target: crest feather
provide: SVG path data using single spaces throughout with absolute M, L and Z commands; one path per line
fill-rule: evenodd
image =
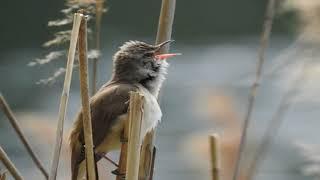
M 127 42 L 125 42 L 121 47 L 120 45 L 120 50 L 123 51 L 142 51 L 151 50 L 155 49 L 155 46 L 139 41 L 135 41 L 131 40 Z

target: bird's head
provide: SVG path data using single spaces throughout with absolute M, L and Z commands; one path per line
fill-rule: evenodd
M 157 79 L 161 74 L 165 72 L 164 68 L 166 68 L 168 64 L 164 60 L 170 57 L 177 55 L 178 54 L 160 54 L 161 48 L 170 43 L 174 40 L 169 40 L 157 45 L 151 45 L 143 42 L 137 41 L 130 41 L 125 43 L 121 46 L 119 51 L 114 55 L 114 78 L 121 80 L 125 80 L 136 83 L 148 83 L 152 81 Z

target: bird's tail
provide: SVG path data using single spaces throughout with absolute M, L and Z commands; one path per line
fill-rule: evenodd
M 71 148 L 71 170 L 72 180 L 77 180 L 78 175 L 79 173 L 79 169 L 81 162 L 81 146 L 78 141 L 76 144 L 75 142 Z
M 77 180 L 78 176 L 79 175 L 83 173 L 84 172 L 79 172 L 86 168 L 81 168 L 80 165 L 83 166 L 84 162 L 84 155 L 82 151 L 82 147 L 83 149 L 81 142 L 79 141 L 79 137 L 82 127 L 81 128 L 82 123 L 80 123 L 81 121 L 81 115 L 79 115 L 75 123 L 75 125 L 70 134 L 69 141 L 70 141 L 71 157 L 71 170 L 72 180 Z
M 72 180 L 82 179 L 86 179 L 86 165 L 84 148 L 83 144 L 80 141 L 80 134 L 83 130 L 82 115 L 80 112 L 76 120 L 73 128 L 70 134 L 69 141 L 70 141 L 71 155 L 71 170 Z M 96 180 L 98 180 L 98 170 L 97 163 L 95 166 Z M 95 154 L 94 158 L 96 163 L 102 158 L 100 157 Z

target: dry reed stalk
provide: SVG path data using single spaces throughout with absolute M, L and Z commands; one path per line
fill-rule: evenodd
M 79 32 L 78 43 L 79 61 L 80 77 L 80 81 L 82 105 L 83 125 L 84 133 L 85 147 L 86 167 L 88 178 L 90 180 L 96 180 L 95 163 L 94 156 L 92 131 L 91 114 L 89 98 L 88 75 L 88 71 L 87 48 L 87 20 L 86 16 L 81 16 L 82 20 L 81 21 Z
M 152 153 L 153 151 L 151 162 L 150 176 L 149 180 L 153 180 L 154 168 L 155 161 L 156 157 L 157 148 L 154 146 L 153 150 Z
M 251 180 L 249 179 L 253 179 L 256 173 L 260 166 L 259 166 L 265 157 L 268 150 L 270 146 L 273 142 L 274 138 L 277 134 L 281 125 L 285 118 L 284 119 L 285 114 L 292 104 L 289 101 L 293 99 L 299 86 L 300 85 L 307 80 L 305 76 L 307 73 L 308 68 L 307 67 L 308 63 L 304 62 L 302 69 L 298 76 L 294 81 L 290 87 L 282 98 L 280 102 L 279 107 L 272 117 L 270 122 L 266 129 L 265 133 L 264 133 L 256 151 L 256 152 L 253 157 L 252 163 L 250 164 L 246 174 L 246 179 Z
M 11 125 L 14 129 L 18 136 L 21 141 L 34 162 L 38 168 L 45 177 L 47 180 L 48 178 L 48 173 L 45 169 L 43 165 L 40 160 L 36 154 L 32 149 L 30 144 L 27 140 L 27 139 L 22 130 L 22 129 L 19 124 L 10 107 L 3 96 L 0 93 L 0 106 L 4 113 L 7 117 Z
M 139 179 L 143 179 L 150 180 L 152 179 L 151 174 L 151 172 L 153 172 L 154 159 L 153 155 L 155 155 L 155 152 L 153 152 L 155 145 L 154 147 L 155 135 L 155 130 L 150 131 L 152 132 L 147 133 L 144 139 L 141 149 L 141 153 L 139 167 Z
M 140 155 L 141 143 L 141 129 L 143 118 L 143 109 L 144 97 L 138 92 L 131 92 L 130 95 L 129 116 L 129 131 L 127 159 L 126 172 L 126 179 L 129 180 L 138 180 L 139 166 Z
M 210 151 L 211 161 L 212 180 L 220 180 L 220 155 L 219 150 L 220 152 L 219 140 L 219 136 L 216 134 L 214 134 L 209 136 Z
M 95 40 L 95 49 L 100 52 L 101 48 L 100 36 L 101 34 L 101 22 L 103 11 L 104 0 L 96 0 L 96 13 L 95 26 L 96 30 L 95 35 L 96 35 Z M 91 86 L 92 91 L 92 95 L 94 95 L 96 93 L 97 87 L 97 78 L 98 68 L 97 70 L 98 65 L 99 57 L 93 59 L 93 69 L 92 74 L 93 72 Z
M 65 118 L 69 95 L 70 87 L 72 76 L 74 62 L 74 58 L 76 50 L 77 42 L 79 31 L 81 20 L 83 15 L 75 12 L 73 26 L 71 34 L 70 45 L 68 55 L 67 65 L 66 70 L 64 84 L 62 93 L 60 101 L 59 112 L 58 122 L 56 134 L 56 139 L 54 152 L 51 167 L 51 171 L 49 176 L 49 180 L 54 180 L 56 179 L 58 166 L 62 143 L 63 133 L 64 122 Z
M 174 21 L 175 8 L 176 4 L 176 0 L 162 0 L 161 10 L 160 14 L 158 27 L 156 40 L 156 44 L 158 44 L 167 40 L 171 39 L 173 21 Z M 154 153 L 153 153 L 155 141 L 155 129 L 148 133 L 147 133 L 146 137 L 145 137 L 142 145 L 140 162 L 139 179 L 152 179 L 151 175 L 151 171 L 153 173 L 154 164 L 153 157 Z M 169 46 L 165 46 L 167 47 L 162 48 L 160 53 L 165 53 L 169 52 Z
M 12 175 L 16 180 L 22 180 L 24 179 L 21 174 L 9 158 L 6 153 L 0 145 L 0 160 Z
M 122 180 L 122 175 L 126 174 L 126 165 L 127 161 L 128 143 L 126 142 L 120 142 L 122 143 L 121 148 L 119 161 L 118 174 L 116 178 L 116 180 Z M 125 122 L 123 133 L 122 131 L 122 141 L 126 141 L 128 140 L 129 122 L 129 120 L 126 124 Z
M 251 88 L 249 97 L 248 102 L 248 106 L 247 111 L 245 115 L 244 122 L 242 129 L 241 137 L 239 147 L 237 154 L 237 156 L 234 173 L 233 180 L 236 180 L 240 173 L 240 165 L 242 158 L 242 156 L 246 142 L 248 127 L 250 123 L 251 116 L 254 106 L 256 97 L 257 89 L 260 83 L 263 65 L 265 60 L 265 52 L 269 42 L 274 17 L 276 5 L 276 0 L 269 0 L 268 2 L 264 24 L 263 31 L 261 36 L 261 40 L 258 52 L 258 56 L 259 60 L 257 65 L 257 69 L 254 82 L 253 83 Z

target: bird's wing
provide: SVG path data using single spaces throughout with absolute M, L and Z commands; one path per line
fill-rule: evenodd
M 128 109 L 130 96 L 129 91 L 137 91 L 138 89 L 137 87 L 132 85 L 126 84 L 110 84 L 103 88 L 95 95 L 90 99 L 91 114 L 93 134 L 93 142 L 95 147 L 99 146 L 106 136 L 110 129 L 112 125 L 116 120 L 120 116 L 127 113 Z M 84 145 L 83 130 L 80 134 L 80 140 Z

